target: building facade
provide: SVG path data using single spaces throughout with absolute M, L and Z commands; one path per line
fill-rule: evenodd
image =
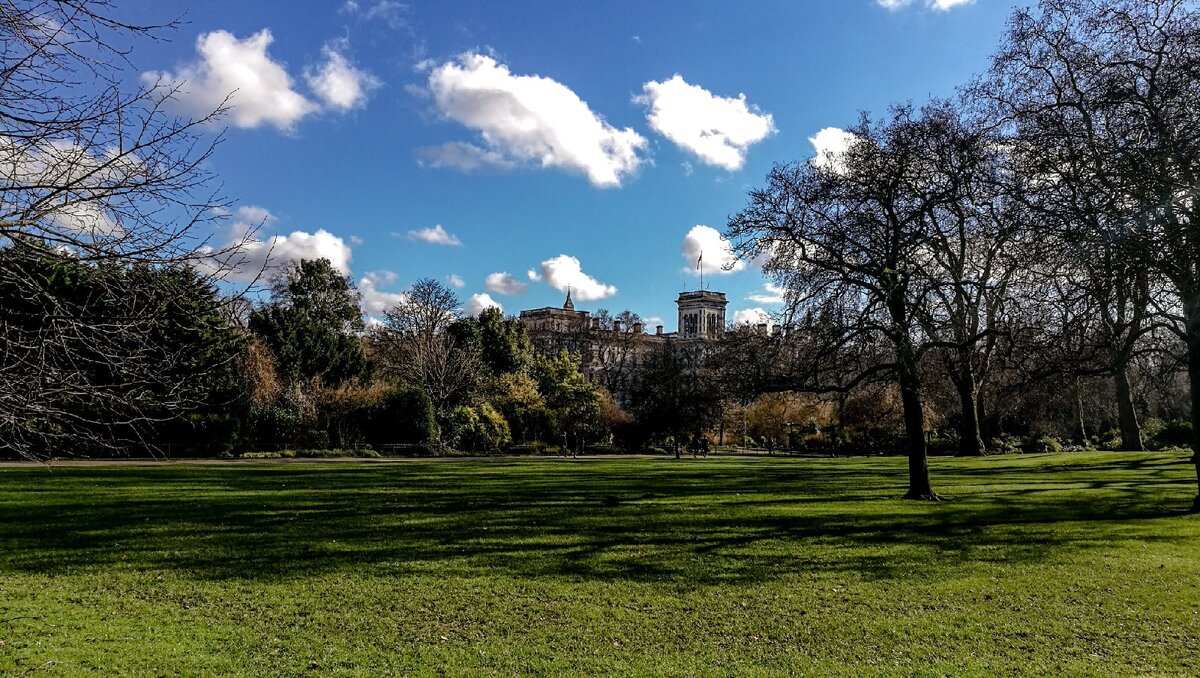
M 727 301 L 725 293 L 705 290 L 680 293 L 677 299 L 678 323 L 676 332 L 665 333 L 662 325 L 656 325 L 652 334 L 640 322 L 627 327 L 617 320 L 604 327 L 601 318 L 593 318 L 590 312 L 576 310 L 569 289 L 562 307 L 549 307 L 521 311 L 519 317 L 528 330 L 535 346 L 542 352 L 553 355 L 564 349 L 580 355 L 582 372 L 589 380 L 601 382 L 620 402 L 625 400 L 638 368 L 647 353 L 668 341 L 699 342 L 719 339 L 725 331 Z

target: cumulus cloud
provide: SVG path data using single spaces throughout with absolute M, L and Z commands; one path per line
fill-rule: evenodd
M 785 289 L 772 283 L 765 283 L 762 290 L 748 295 L 747 300 L 763 304 L 782 304 L 785 300 Z
M 322 50 L 324 61 L 318 68 L 305 70 L 305 79 L 310 88 L 325 105 L 338 111 L 347 111 L 363 107 L 370 92 L 381 84 L 377 78 L 368 72 L 354 66 L 338 48 L 332 45 L 326 45 Z
M 285 266 L 303 259 L 327 258 L 336 270 L 346 276 L 350 271 L 351 249 L 344 240 L 324 229 L 311 233 L 299 230 L 286 235 L 276 235 L 266 239 L 251 239 L 232 251 L 217 256 L 207 264 L 219 277 L 232 282 L 247 283 L 268 278 Z
M 361 299 L 361 307 L 364 313 L 370 316 L 378 316 L 393 308 L 406 297 L 402 294 L 383 291 L 379 288 L 396 283 L 397 275 L 392 271 L 376 271 L 365 274 L 358 282 L 358 288 Z
M 734 313 L 733 322 L 736 325 L 747 325 L 756 326 L 762 324 L 772 325 L 773 323 L 770 314 L 763 308 L 752 308 L 739 310 Z
M 810 162 L 815 168 L 830 168 L 836 170 L 841 166 L 842 155 L 847 151 L 855 139 L 855 135 L 840 128 L 830 127 L 821 130 L 808 139 L 813 146 L 815 154 Z
M 227 228 L 227 243 L 217 250 L 208 247 L 209 257 L 200 261 L 199 266 L 207 273 L 231 282 L 244 283 L 267 280 L 281 269 L 302 259 L 327 258 L 336 270 L 347 276 L 350 272 L 351 248 L 342 238 L 322 229 L 312 233 L 298 230 L 286 235 L 280 234 L 265 238 L 258 237 L 255 230 L 276 223 L 276 218 L 267 208 L 251 205 L 239 206 L 229 217 L 232 222 Z
M 230 113 L 233 125 L 252 129 L 268 123 L 283 131 L 290 131 L 300 119 L 318 110 L 318 106 L 294 89 L 292 79 L 282 64 L 273 60 L 266 51 L 274 39 L 269 29 L 264 29 L 242 40 L 227 31 L 220 30 L 202 34 L 196 40 L 197 61 L 182 66 L 175 72 L 148 72 L 141 75 L 142 82 L 151 85 L 157 83 L 178 88 L 177 103 L 192 114 L 203 115 L 221 106 L 228 96 L 232 109 Z
M 451 274 L 447 276 L 447 280 L 450 285 L 456 288 L 461 288 L 465 287 L 465 283 L 464 279 L 460 276 L 456 274 Z
M 407 231 L 406 237 L 411 240 L 415 240 L 437 245 L 450 246 L 461 246 L 462 242 L 455 236 L 447 232 L 442 225 L 438 224 L 431 228 Z
M 522 282 L 507 272 L 497 272 L 488 275 L 485 281 L 485 288 L 491 291 L 506 295 L 519 295 L 525 293 L 528 289 L 528 285 Z
M 573 256 L 563 254 L 542 262 L 537 270 L 528 270 L 528 276 L 531 280 L 543 282 L 556 290 L 565 291 L 570 287 L 574 299 L 582 301 L 600 300 L 616 295 L 617 287 L 604 284 L 582 271 L 581 262 Z
M 451 142 L 446 144 L 418 148 L 415 154 L 419 165 L 427 167 L 453 169 L 463 172 L 472 172 L 485 169 L 509 169 L 515 167 L 515 163 L 496 151 L 485 149 L 465 142 Z
M 0 133 L 0 182 L 7 186 L 73 185 L 74 191 L 53 191 L 37 201 L 36 210 L 39 223 L 31 226 L 34 230 L 48 228 L 70 231 L 94 242 L 99 242 L 127 236 L 121 221 L 121 211 L 114 206 L 121 203 L 112 197 L 125 193 L 117 187 L 143 182 L 147 173 L 155 173 L 137 154 L 114 147 L 95 146 L 70 140 L 19 139 Z
M 481 157 L 476 151 L 491 151 L 509 163 L 530 163 L 584 174 L 595 186 L 608 187 L 619 186 L 624 178 L 636 171 L 642 160 L 639 153 L 647 144 L 646 139 L 630 128 L 616 129 L 597 114 L 571 89 L 552 79 L 535 75 L 513 75 L 507 66 L 486 55 L 468 53 L 432 69 L 428 78 L 428 89 L 437 107 L 444 116 L 480 133 L 485 148 L 467 152 L 461 147 L 454 149 L 460 154 L 466 153 Z
M 735 254 L 729 241 L 722 236 L 716 229 L 705 225 L 696 225 L 686 235 L 681 246 L 681 255 L 687 263 L 684 270 L 694 275 L 699 275 L 701 267 L 705 274 L 727 275 L 742 270 L 746 265 Z M 703 260 L 698 263 L 703 252 Z
M 466 313 L 471 316 L 478 316 L 485 308 L 494 307 L 503 312 L 503 307 L 493 299 L 487 293 L 478 293 L 470 296 L 465 308 Z
M 689 84 L 677 74 L 671 78 L 661 82 L 651 81 L 643 85 L 643 95 L 635 97 L 635 101 L 648 107 L 647 121 L 653 129 L 706 164 L 732 171 L 742 168 L 748 148 L 776 131 L 772 115 L 747 104 L 744 93 L 734 97 L 721 97 L 697 85 Z

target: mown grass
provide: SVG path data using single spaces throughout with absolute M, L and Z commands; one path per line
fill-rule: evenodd
M 1180 514 L 1196 492 L 1192 467 L 1179 455 L 1101 453 L 933 461 L 936 487 L 957 500 L 937 505 L 901 501 L 905 466 L 901 459 L 490 460 L 15 468 L 0 471 L 0 675 L 370 675 L 393 674 L 691 675 L 1200 674 L 1200 518 Z

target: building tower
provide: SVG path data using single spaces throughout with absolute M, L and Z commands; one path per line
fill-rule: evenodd
M 715 339 L 724 332 L 726 321 L 726 308 L 728 304 L 725 293 L 702 290 L 690 292 L 681 292 L 677 300 L 678 312 L 678 337 L 685 339 Z

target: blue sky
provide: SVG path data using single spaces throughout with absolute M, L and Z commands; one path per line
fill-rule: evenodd
M 947 95 L 985 67 L 1014 3 L 1003 0 L 798 0 L 790 2 L 401 2 L 382 0 L 178 2 L 139 0 L 121 4 L 129 18 L 145 22 L 184 16 L 186 24 L 166 42 L 139 45 L 131 59 L 145 81 L 182 83 L 181 112 L 200 112 L 236 87 L 226 140 L 211 163 L 238 207 L 230 222 L 257 223 L 276 260 L 324 254 L 360 283 L 372 314 L 420 276 L 460 282 L 459 297 L 498 302 L 508 313 L 562 302 L 561 286 L 571 283 L 580 309 L 633 310 L 674 330 L 674 297 L 699 283 L 682 251 L 701 246 L 713 268 L 721 261 L 720 244 L 697 224 L 720 230 L 774 163 L 812 157 L 818 131 L 851 125 L 861 110 L 881 112 L 888 104 Z M 728 292 L 731 314 L 749 309 L 776 310 L 759 272 L 748 262 L 729 274 L 707 273 L 706 287 Z M 266 242 L 249 259 L 267 253 Z

